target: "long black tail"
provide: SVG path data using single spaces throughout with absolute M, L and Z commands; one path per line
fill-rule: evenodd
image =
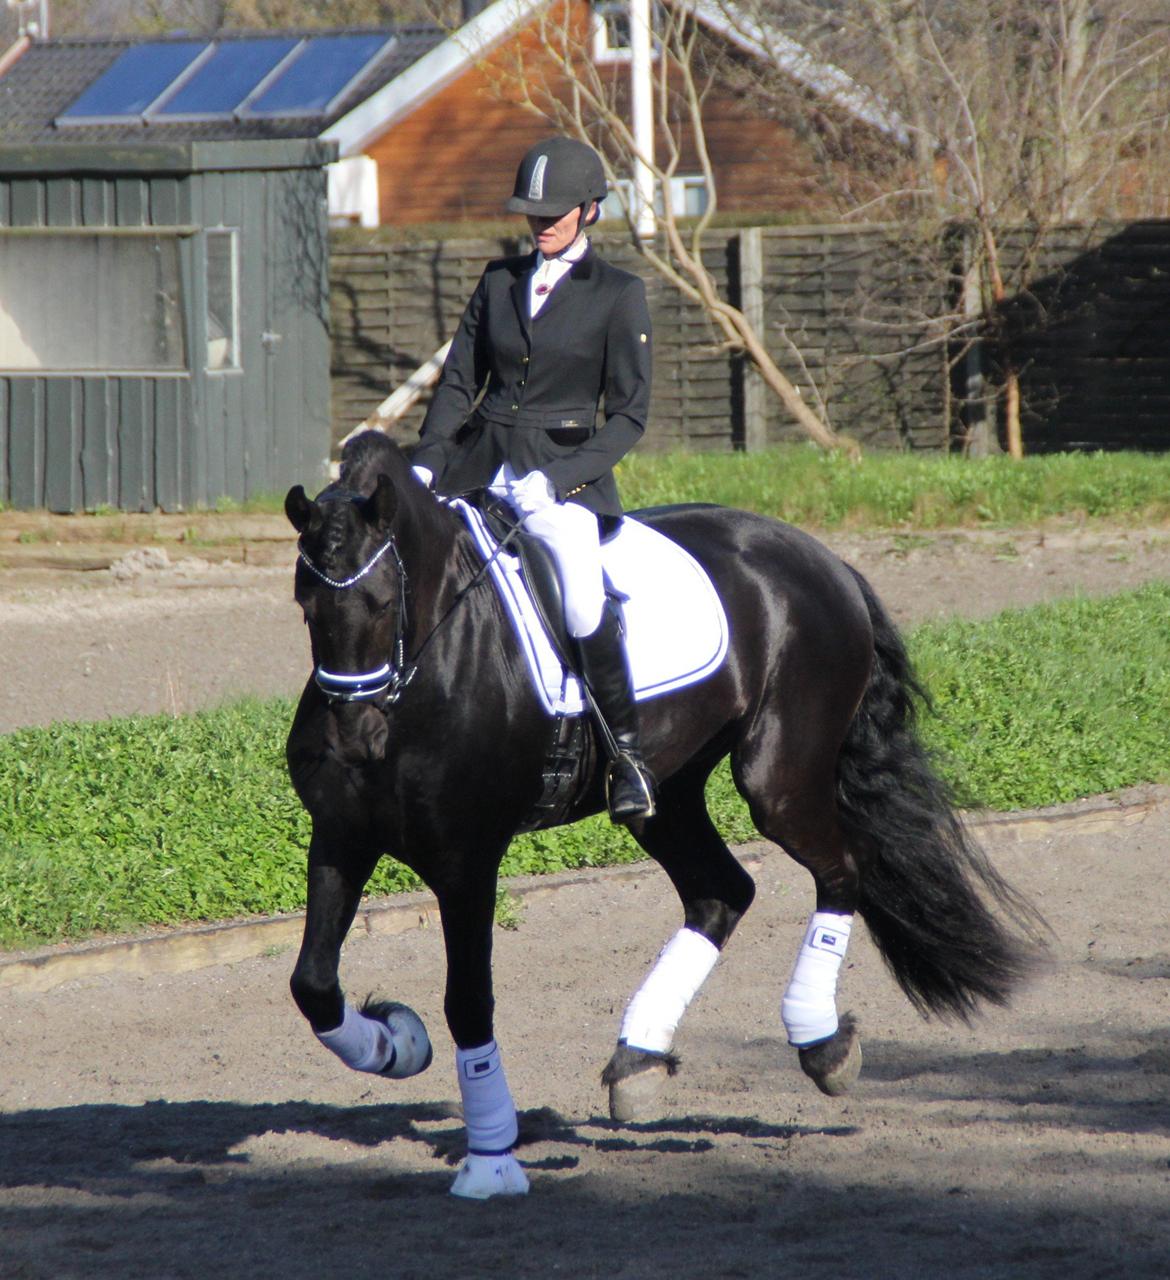
M 874 633 L 875 657 L 870 682 L 842 748 L 838 764 L 837 793 L 840 820 L 860 862 L 860 912 L 882 956 L 899 985 L 921 1013 L 968 1019 L 983 1001 L 1003 1005 L 1038 957 L 1043 923 L 1037 912 L 1002 878 L 958 820 L 949 788 L 936 772 L 916 730 L 916 704 L 927 697 L 916 678 L 901 637 L 867 581 L 853 569 L 868 606 Z M 997 907 L 1006 925 L 988 908 Z

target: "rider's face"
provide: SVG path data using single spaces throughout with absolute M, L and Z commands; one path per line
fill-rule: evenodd
M 546 256 L 554 256 L 570 246 L 576 238 L 579 218 L 579 209 L 575 207 L 557 218 L 529 215 L 527 219 L 535 245 Z

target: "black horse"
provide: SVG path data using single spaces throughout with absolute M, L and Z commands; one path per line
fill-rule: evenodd
M 617 1049 L 603 1073 L 616 1119 L 647 1113 L 659 1082 L 677 1066 L 670 1043 L 677 1021 L 753 899 L 753 882 L 721 839 L 704 806 L 704 783 L 725 756 L 757 829 L 810 871 L 816 886 L 816 909 L 785 998 L 784 1021 L 805 1071 L 825 1092 L 841 1092 L 856 1075 L 860 1061 L 855 1021 L 835 1014 L 836 975 L 852 915 L 859 911 L 893 976 L 920 1012 L 967 1018 L 981 1003 L 1004 1004 L 1035 956 L 1036 918 L 964 832 L 915 732 L 915 702 L 921 696 L 899 635 L 866 581 L 810 536 L 775 520 L 722 507 L 656 509 L 639 517 L 687 549 L 709 574 L 725 607 L 731 636 L 727 657 L 705 682 L 642 703 L 644 749 L 660 785 L 658 813 L 633 831 L 679 892 L 685 923 L 630 1006 Z M 550 720 L 529 684 L 518 642 L 462 519 L 413 479 L 406 455 L 379 433 L 367 432 L 345 446 L 339 480 L 311 501 L 299 485 L 287 494 L 286 513 L 300 535 L 295 591 L 309 627 L 315 666 L 292 725 L 286 754 L 294 786 L 312 818 L 306 927 L 291 985 L 296 1003 L 322 1040 L 358 1069 L 403 1077 L 430 1064 L 430 1043 L 417 1016 L 399 1004 L 347 1007 L 338 978 L 340 949 L 376 861 L 387 853 L 415 870 L 439 900 L 447 957 L 445 1015 L 457 1049 L 472 1153 L 452 1191 L 473 1197 L 526 1190 L 527 1182 L 509 1151 L 517 1129 L 505 1083 L 485 1111 L 463 1087 L 466 1071 L 499 1067 L 499 1055 L 468 1068 L 467 1053 L 493 1044 L 492 935 L 498 867 L 512 837 L 532 818 L 549 754 Z M 555 821 L 573 821 L 605 807 L 598 751 L 588 742 L 577 795 Z

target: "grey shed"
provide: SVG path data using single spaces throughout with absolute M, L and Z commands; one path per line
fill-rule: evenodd
M 282 492 L 293 482 L 325 482 L 329 449 L 328 238 L 324 165 L 336 157 L 334 145 L 306 139 L 121 144 L 0 146 L 0 503 L 71 513 L 106 506 L 132 511 L 188 509 Z

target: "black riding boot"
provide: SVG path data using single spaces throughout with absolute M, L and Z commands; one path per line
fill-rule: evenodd
M 576 640 L 581 662 L 582 674 L 591 692 L 597 711 L 612 735 L 616 752 L 611 759 L 607 775 L 606 794 L 611 820 L 621 823 L 652 817 L 655 812 L 655 782 L 643 759 L 640 744 L 638 711 L 634 696 L 619 612 L 612 602 L 606 601 L 599 627 L 590 635 Z

